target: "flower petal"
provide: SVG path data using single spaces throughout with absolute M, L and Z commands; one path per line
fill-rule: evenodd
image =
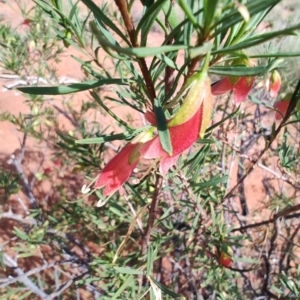
M 283 100 L 281 101 L 280 101 L 274 104 L 274 108 L 277 110 L 275 114 L 275 119 L 277 120 L 281 120 L 286 113 L 289 105 L 290 104 L 290 100 Z
M 241 77 L 234 86 L 233 88 L 234 98 L 235 103 L 240 103 L 244 101 L 248 95 L 251 89 L 254 82 L 254 78 L 252 77 Z
M 159 170 L 162 175 L 165 176 L 171 167 L 176 164 L 177 161 L 179 157 L 179 155 L 176 156 L 166 157 L 165 157 L 161 160 Z
M 273 97 L 277 97 L 279 91 L 281 87 L 281 78 L 279 72 L 275 70 L 272 74 L 271 76 L 270 85 L 270 96 Z
M 228 77 L 224 77 L 224 78 L 220 80 L 212 85 L 211 91 L 213 95 L 221 95 L 226 93 L 232 90 L 233 88 L 232 84 L 231 84 L 229 79 Z
M 156 119 L 155 115 L 153 111 L 148 111 L 146 112 L 145 112 L 144 116 L 145 118 L 151 125 L 156 126 Z
M 134 169 L 137 165 L 139 161 L 139 157 L 131 163 L 129 162 L 131 154 L 135 148 L 139 145 L 129 143 L 112 159 L 108 163 L 103 169 L 100 174 L 94 187 L 95 188 L 100 188 L 105 186 L 103 193 L 104 196 L 113 194 L 116 191 L 123 185 L 130 176 Z
M 169 127 L 170 137 L 171 142 L 173 149 L 172 157 L 180 154 L 184 151 L 188 149 L 198 140 L 199 136 L 200 129 L 202 122 L 202 111 L 201 106 L 192 117 L 186 122 L 177 126 L 173 126 Z M 171 157 L 162 149 L 158 135 L 155 138 L 147 142 L 141 146 L 140 151 L 142 156 L 147 159 Z

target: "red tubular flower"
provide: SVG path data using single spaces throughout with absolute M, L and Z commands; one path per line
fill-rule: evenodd
M 285 115 L 287 111 L 290 102 L 291 96 L 292 98 L 292 93 L 288 93 L 283 99 L 279 101 L 274 104 L 274 108 L 276 109 L 275 118 L 277 120 L 281 120 Z
M 166 174 L 171 166 L 175 164 L 180 154 L 191 147 L 201 136 L 202 138 L 210 121 L 212 106 L 212 101 L 210 85 L 210 81 L 206 73 L 205 74 L 201 74 L 196 75 L 200 77 L 196 79 L 187 95 L 184 103 L 180 108 L 173 119 L 170 120 L 167 125 L 170 135 L 170 139 L 173 150 L 171 154 L 167 153 L 162 147 L 158 136 L 142 145 L 140 149 L 142 156 L 147 159 L 160 158 L 160 172 L 164 175 Z
M 228 77 L 226 77 L 215 83 L 212 87 L 212 94 L 218 96 L 216 95 L 221 95 L 228 92 L 233 91 L 234 99 L 235 103 L 240 103 L 244 101 L 248 95 L 252 87 L 254 82 L 254 78 L 252 77 L 242 77 L 235 80 Z
M 187 86 L 183 89 L 188 91 L 184 102 L 175 115 L 167 124 L 170 136 L 170 140 L 172 147 L 172 153 L 168 153 L 163 149 L 158 135 L 154 138 L 152 138 L 153 129 L 142 133 L 128 144 L 104 167 L 99 176 L 95 185 L 95 188 L 105 187 L 103 193 L 104 196 L 112 194 L 120 188 L 130 176 L 142 157 L 148 159 L 160 159 L 160 172 L 165 175 L 170 167 L 175 164 L 180 154 L 184 151 L 189 148 L 198 140 L 199 136 L 203 137 L 206 128 L 210 121 L 212 106 L 211 86 L 209 78 L 207 74 L 208 59 L 203 71 L 198 73 L 189 79 Z M 154 115 L 150 111 L 145 117 L 153 124 L 157 124 Z
M 248 76 L 239 77 L 233 76 L 227 76 L 222 79 L 216 83 L 212 86 L 212 94 L 218 96 L 216 95 L 221 95 L 231 91 L 233 91 L 233 94 L 235 103 L 240 103 L 244 101 L 247 97 L 253 85 L 254 81 L 254 77 Z M 250 60 L 249 60 L 245 58 L 237 58 L 239 59 L 234 59 L 231 64 L 233 66 L 244 66 L 249 67 L 251 64 Z
M 152 131 L 150 130 L 140 134 L 124 147 L 115 157 L 111 159 L 108 163 L 103 169 L 98 177 L 94 188 L 100 188 L 105 187 L 103 193 L 104 196 L 111 195 L 121 187 L 128 179 L 138 164 L 141 157 L 139 151 L 141 144 L 148 140 L 152 137 Z
M 225 253 L 221 253 L 219 257 L 219 262 L 221 266 L 222 264 L 222 266 L 227 268 L 231 266 L 232 264 L 232 260 L 230 256 Z
M 131 161 L 130 157 L 137 145 L 129 143 L 111 160 L 109 162 L 103 169 L 100 174 L 94 187 L 97 188 L 105 187 L 103 194 L 105 196 L 113 194 L 116 191 L 125 183 L 130 176 L 134 169 L 137 165 L 139 161 L 138 156 L 135 160 Z
M 281 77 L 278 71 L 276 70 L 274 70 L 271 75 L 270 82 L 270 93 L 271 97 L 277 97 L 278 94 L 280 90 L 281 86 Z
M 226 249 L 227 253 L 221 250 L 217 249 L 215 250 L 215 254 L 217 257 L 220 265 L 227 268 L 231 266 L 233 261 L 232 258 L 232 254 L 233 252 L 231 248 L 230 247 L 226 247 Z

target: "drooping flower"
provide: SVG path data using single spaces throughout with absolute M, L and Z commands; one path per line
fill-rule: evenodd
M 183 89 L 187 89 L 185 100 L 172 119 L 167 122 L 172 148 L 172 153 L 168 153 L 163 148 L 159 136 L 152 138 L 154 128 L 140 134 L 129 143 L 104 167 L 96 181 L 95 188 L 100 188 L 105 187 L 103 191 L 103 196 L 111 195 L 121 187 L 128 179 L 133 171 L 137 166 L 141 158 L 150 159 L 160 159 L 160 172 L 165 175 L 170 167 L 175 164 L 180 154 L 191 147 L 197 141 L 199 137 L 203 137 L 206 129 L 210 121 L 212 108 L 212 100 L 210 80 L 207 74 L 208 60 L 203 70 L 190 78 L 187 85 Z M 156 125 L 155 115 L 149 111 L 145 116 L 152 125 Z
M 223 252 L 219 255 L 219 262 L 221 266 L 222 264 L 222 266 L 227 268 L 231 266 L 232 265 L 232 261 L 231 257 L 227 254 Z
M 279 101 L 274 104 L 274 108 L 276 109 L 275 118 L 277 120 L 281 120 L 285 115 L 287 111 L 288 107 L 289 106 L 292 95 L 292 93 L 288 93 L 283 99 Z
M 213 83 L 212 90 L 212 94 L 216 96 L 224 94 L 228 92 L 233 91 L 234 100 L 237 104 L 242 102 L 245 100 L 249 93 L 253 85 L 254 81 L 254 77 L 248 76 L 241 77 L 233 76 L 228 76 L 223 78 L 214 84 Z M 249 66 L 250 64 L 249 60 L 243 59 L 237 59 L 232 62 L 232 65 L 240 65 Z
M 175 164 L 180 154 L 191 147 L 199 138 L 203 136 L 210 121 L 212 108 L 212 98 L 209 78 L 205 72 L 197 75 L 198 76 L 192 84 L 193 85 L 190 89 L 183 104 L 174 117 L 168 122 L 167 126 L 169 131 L 171 144 L 173 149 L 172 153 L 168 153 L 163 149 L 158 136 L 141 146 L 140 151 L 144 158 L 149 159 L 160 158 L 160 172 L 164 175 L 168 172 L 169 168 Z
M 231 248 L 227 246 L 223 248 L 225 249 L 216 249 L 215 254 L 216 255 L 220 265 L 227 268 L 231 266 L 233 262 L 232 258 L 233 252 Z
M 126 182 L 134 170 L 137 166 L 140 160 L 140 156 L 139 149 L 142 143 L 148 140 L 153 136 L 151 131 L 143 132 L 134 139 L 129 143 L 123 147 L 121 151 L 107 163 L 107 164 L 103 169 L 98 177 L 94 188 L 100 188 L 105 187 L 103 191 L 103 195 L 105 196 L 113 194 L 116 191 Z
M 280 90 L 281 86 L 281 77 L 278 71 L 276 70 L 274 70 L 271 75 L 270 82 L 270 87 L 269 85 L 270 93 L 271 97 L 277 97 L 278 94 Z
M 254 79 L 253 77 L 242 77 L 235 81 L 229 77 L 225 77 L 219 81 L 212 86 L 212 94 L 216 96 L 221 95 L 228 92 L 233 91 L 234 100 L 237 104 L 242 102 L 245 100 L 249 93 L 253 85 Z

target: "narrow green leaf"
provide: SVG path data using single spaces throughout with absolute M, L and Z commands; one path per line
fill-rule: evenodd
M 204 55 L 205 54 L 213 48 L 213 44 L 207 43 L 205 43 L 201 46 L 192 48 L 188 51 L 189 53 L 189 57 L 192 59 L 200 55 Z
M 260 262 L 259 260 L 245 257 L 236 257 L 233 259 L 237 262 L 249 263 L 250 265 L 250 263 L 253 264 L 259 264 Z
M 151 280 L 160 288 L 162 292 L 174 298 L 174 299 L 179 298 L 183 297 L 181 295 L 176 293 L 169 289 L 159 282 L 152 276 L 150 276 Z
M 114 267 L 114 269 L 118 272 L 123 274 L 134 275 L 143 275 L 144 273 L 143 271 L 134 269 L 127 267 Z
M 213 22 L 215 13 L 216 11 L 219 0 L 203 0 L 204 18 L 204 24 L 203 24 L 205 35 L 209 33 L 211 24 Z
M 154 257 L 153 253 L 154 251 L 152 246 L 151 245 L 148 247 L 147 256 L 147 272 L 146 270 L 147 275 L 153 274 L 152 273 L 153 267 Z
M 30 86 L 18 87 L 17 89 L 25 93 L 37 95 L 57 95 L 73 93 L 79 92 L 91 89 L 94 89 L 104 85 L 112 84 L 125 85 L 129 83 L 124 80 L 120 79 L 102 79 L 104 80 L 90 81 L 89 81 L 62 86 L 42 86 L 36 87 Z
M 284 117 L 283 118 L 282 123 L 284 123 L 292 114 L 299 104 L 300 102 L 300 80 L 299 80 L 293 94 L 291 99 L 286 113 Z
M 159 100 L 155 98 L 154 101 L 154 112 L 156 117 L 158 134 L 162 147 L 167 153 L 172 154 L 172 150 L 173 151 L 171 142 L 170 138 L 170 134 L 168 129 L 165 115 L 160 102 Z
M 76 140 L 76 143 L 79 144 L 99 144 L 110 141 L 119 140 L 123 140 L 128 138 L 131 136 L 128 132 L 126 133 L 116 134 L 108 135 L 104 135 L 99 137 L 82 139 L 80 140 Z
M 192 185 L 193 187 L 197 187 L 199 190 L 205 188 L 218 185 L 222 183 L 227 182 L 228 178 L 228 176 L 224 176 L 220 177 L 221 176 L 216 176 L 211 179 L 207 181 L 199 183 L 193 183 Z
M 214 74 L 216 74 L 224 76 L 240 76 L 238 77 L 247 76 L 260 76 L 265 74 L 277 68 L 279 64 L 280 64 L 284 61 L 279 59 L 278 60 L 274 60 L 269 64 L 265 66 L 248 67 L 244 66 L 213 66 L 209 68 L 209 73 Z
M 194 26 L 195 28 L 199 28 L 199 24 L 197 23 L 197 19 L 195 17 L 191 8 L 188 4 L 186 0 L 178 0 L 178 3 L 184 12 L 187 17 Z
M 121 133 L 117 134 L 103 135 L 97 137 L 91 138 L 87 138 L 75 141 L 76 144 L 99 144 L 110 141 L 119 140 L 128 140 L 132 138 L 138 134 L 139 133 L 147 130 L 151 128 L 151 126 L 146 126 L 132 131 L 128 131 Z
M 171 2 L 172 1 L 168 1 L 163 3 L 163 7 L 162 8 L 165 15 L 167 19 L 169 26 L 170 24 L 171 29 L 175 29 L 177 25 L 178 27 L 179 21 L 177 15 L 173 6 Z
M 133 281 L 134 281 L 134 277 L 132 276 L 128 276 L 124 283 L 121 286 L 118 290 L 116 290 L 111 298 L 111 300 L 115 300 L 119 299 L 119 298 L 124 290 L 129 286 L 132 285 Z
M 157 47 L 146 47 L 128 48 L 124 48 L 117 45 L 115 45 L 109 42 L 103 35 L 99 35 L 98 38 L 101 45 L 107 48 L 110 48 L 114 50 L 118 53 L 125 54 L 129 56 L 142 57 L 148 57 L 153 56 L 164 53 L 169 52 L 188 49 L 189 47 L 185 45 L 168 45 Z
M 24 240 L 27 240 L 28 238 L 27 234 L 23 231 L 18 228 L 19 227 L 14 226 L 14 228 L 13 232 L 20 238 Z
M 248 48 L 265 42 L 271 39 L 281 36 L 286 35 L 290 35 L 294 34 L 294 31 L 300 29 L 300 24 L 299 24 L 292 26 L 283 30 L 276 31 L 258 35 L 233 45 L 228 47 L 212 51 L 212 55 L 213 54 L 227 53 L 239 50 Z
M 145 46 L 147 42 L 148 33 L 149 33 L 154 22 L 158 15 L 158 14 L 162 9 L 163 4 L 167 1 L 165 0 L 157 0 L 154 4 L 149 7 L 151 8 L 146 9 L 146 12 L 141 19 L 138 24 L 136 28 L 135 35 L 135 40 L 137 40 L 138 35 L 141 30 L 141 41 L 140 45 Z
M 247 57 L 252 58 L 262 58 L 279 57 L 277 58 L 284 57 L 296 57 L 300 56 L 300 52 L 279 52 L 275 53 L 261 54 L 259 54 L 250 55 Z
M 167 56 L 163 54 L 156 55 L 156 57 L 161 61 L 165 63 L 165 64 L 173 69 L 178 71 L 179 69 L 178 65 L 171 59 Z
M 220 33 L 227 30 L 229 28 L 235 24 L 236 24 L 244 20 L 242 16 L 236 8 L 234 7 L 229 13 L 225 14 L 223 18 L 218 19 L 218 20 L 214 25 L 214 27 L 216 27 L 221 24 L 223 25 L 219 27 L 218 27 L 213 36 L 214 37 Z M 281 1 L 279 0 L 263 0 L 265 1 L 257 0 L 252 0 L 254 1 L 250 1 L 245 5 L 247 9 L 250 14 L 250 16 L 254 16 L 256 14 L 260 12 L 268 9 L 274 6 Z
M 4 253 L 0 247 L 0 264 L 1 268 L 5 271 L 6 270 L 6 266 L 4 262 Z
M 130 43 L 127 38 L 123 33 L 100 8 L 100 7 L 96 5 L 93 1 L 89 0 L 81 0 L 93 13 L 95 17 L 100 24 L 103 23 L 109 28 L 119 35 L 129 46 L 130 44 Z

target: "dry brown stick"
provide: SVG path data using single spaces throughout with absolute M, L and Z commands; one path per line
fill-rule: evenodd
M 271 256 L 274 251 L 275 253 L 276 247 L 276 241 L 278 237 L 278 231 L 279 233 L 278 226 L 278 220 L 274 218 L 274 232 L 271 238 L 270 243 L 269 251 L 266 251 L 266 253 L 263 253 L 263 259 L 264 257 L 266 271 L 264 275 L 264 281 L 262 286 L 261 293 L 263 295 L 267 295 L 269 290 L 269 287 L 271 283 L 274 271 L 273 266 L 270 260 L 271 260 Z
M 293 241 L 300 229 L 300 223 L 299 223 L 291 236 L 289 237 L 285 246 L 284 243 L 282 247 L 284 247 L 282 251 L 281 252 L 281 256 L 279 260 L 279 272 L 281 273 L 283 270 L 283 262 L 287 256 L 288 257 L 290 254 L 290 252 L 294 245 L 295 245 Z M 288 263 L 287 264 L 288 266 Z
M 11 258 L 10 256 L 5 253 L 3 255 L 3 261 L 6 266 L 13 268 L 14 272 L 18 275 L 17 280 L 17 281 L 21 282 L 31 291 L 43 299 L 47 300 L 51 300 L 52 298 L 43 291 L 32 281 L 28 277 L 18 265 L 16 261 Z
M 127 31 L 130 39 L 130 41 L 133 47 L 139 47 L 139 45 L 136 39 L 135 38 L 135 28 L 131 17 L 129 13 L 127 8 L 127 4 L 125 0 L 115 0 L 115 2 L 120 11 Z M 145 60 L 144 58 L 140 58 L 137 60 L 144 78 L 151 103 L 153 104 L 156 97 L 155 89 Z
M 25 273 L 21 274 L 17 277 L 14 277 L 2 279 L 1 280 L 0 288 L 3 288 L 14 283 L 18 281 L 23 281 L 20 279 L 23 279 L 32 275 L 34 275 L 43 271 L 47 269 L 53 268 L 55 266 L 63 263 L 56 261 L 55 262 L 46 264 L 36 268 L 32 269 L 29 271 Z M 7 257 L 6 258 L 7 260 Z
M 149 244 L 150 237 L 153 226 L 156 216 L 158 206 L 159 202 L 159 195 L 161 188 L 163 180 L 163 177 L 159 174 L 157 174 L 155 185 L 155 190 L 153 196 L 152 202 L 150 208 L 148 220 L 147 225 L 145 230 L 145 234 L 143 239 L 142 250 L 142 255 L 146 254 L 147 247 Z
M 258 227 L 272 223 L 279 218 L 285 217 L 283 218 L 289 219 L 293 217 L 299 217 L 299 213 L 291 215 L 288 215 L 292 212 L 294 212 L 300 210 L 300 204 L 297 204 L 297 205 L 290 207 L 278 212 L 279 213 L 274 214 L 274 217 L 268 220 L 256 223 L 243 226 L 234 229 L 230 232 L 241 231 L 252 228 Z

